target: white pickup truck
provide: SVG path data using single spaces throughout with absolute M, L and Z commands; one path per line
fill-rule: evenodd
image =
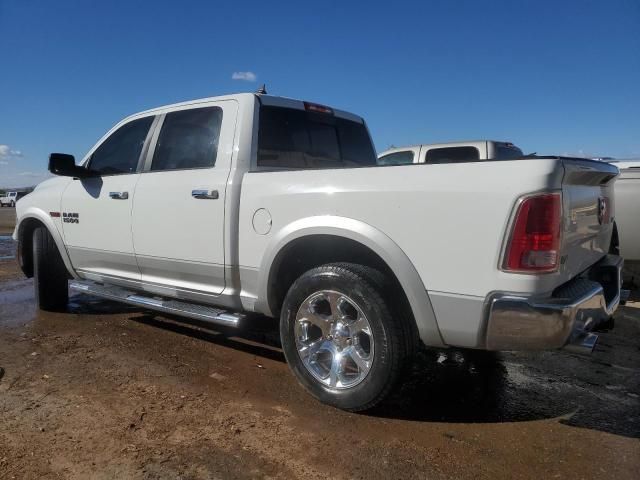
M 615 187 L 616 217 L 616 223 L 619 229 L 618 234 L 620 245 L 620 253 L 626 260 L 630 260 L 636 262 L 640 262 L 640 159 L 635 160 L 615 160 L 610 162 L 620 169 L 620 175 Z
M 492 162 L 379 166 L 364 119 L 350 113 L 312 103 L 261 94 L 240 94 L 192 101 L 142 112 L 117 123 L 89 152 L 78 166 L 71 155 L 51 154 L 49 168 L 57 176 L 42 183 L 17 205 L 18 257 L 25 275 L 34 278 L 36 298 L 40 309 L 66 309 L 69 277 L 72 289 L 158 311 L 236 327 L 248 311 L 279 317 L 282 346 L 290 367 L 304 387 L 321 401 L 352 411 L 370 408 L 391 392 L 420 343 L 430 347 L 452 346 L 488 350 L 553 349 L 568 346 L 589 351 L 597 336 L 590 331 L 611 317 L 620 301 L 620 257 L 608 254 L 612 231 L 612 188 L 619 169 L 606 163 L 555 157 Z
M 616 160 L 610 162 L 620 169 L 620 175 L 615 185 L 616 221 L 617 228 L 614 234 L 619 240 L 619 254 L 625 258 L 625 270 L 628 276 L 634 283 L 640 276 L 640 159 Z
M 0 196 L 0 207 L 14 207 L 19 199 L 26 195 L 26 192 L 9 191 L 6 195 Z
M 496 160 L 510 160 L 519 159 L 524 156 L 520 148 L 509 142 L 489 140 L 475 140 L 471 141 L 464 141 L 428 144 L 423 144 L 391 148 L 378 155 L 378 165 L 400 165 L 418 163 L 439 164 L 444 163 L 466 163 L 475 161 Z

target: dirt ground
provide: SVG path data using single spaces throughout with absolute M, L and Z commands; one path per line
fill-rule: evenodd
M 455 351 L 420 353 L 406 387 L 371 413 L 349 414 L 320 404 L 305 393 L 288 370 L 279 346 L 275 321 L 260 317 L 251 318 L 240 331 L 218 330 L 81 295 L 72 296 L 68 314 L 46 314 L 35 310 L 31 281 L 23 278 L 12 258 L 14 243 L 0 236 L 0 479 L 79 479 L 340 478 L 383 479 L 400 478 L 597 478 L 640 479 L 640 303 L 630 303 L 619 311 L 615 329 L 603 335 L 591 357 L 561 352 L 504 354 L 494 359 Z
M 0 235 L 8 235 L 12 234 L 15 224 L 16 217 L 15 212 L 15 208 L 7 207 L 2 207 L 0 210 Z

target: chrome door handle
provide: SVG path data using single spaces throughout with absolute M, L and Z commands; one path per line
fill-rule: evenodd
M 218 190 L 192 190 L 191 194 L 193 198 L 200 199 L 217 199 L 219 198 L 219 194 Z
M 109 197 L 112 199 L 119 199 L 124 200 L 128 199 L 128 192 L 109 192 Z

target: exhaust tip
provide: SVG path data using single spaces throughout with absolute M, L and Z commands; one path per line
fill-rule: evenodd
M 598 339 L 598 335 L 593 333 L 585 332 L 580 334 L 575 338 L 564 348 L 572 352 L 582 354 L 591 354 L 596 346 Z

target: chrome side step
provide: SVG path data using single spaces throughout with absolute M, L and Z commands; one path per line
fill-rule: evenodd
M 145 296 L 131 290 L 121 287 L 110 285 L 104 285 L 88 281 L 71 281 L 69 285 L 71 289 L 77 291 L 107 299 L 180 316 L 231 327 L 238 327 L 240 322 L 245 315 L 224 310 L 209 306 L 172 299 L 167 299 L 155 296 Z

